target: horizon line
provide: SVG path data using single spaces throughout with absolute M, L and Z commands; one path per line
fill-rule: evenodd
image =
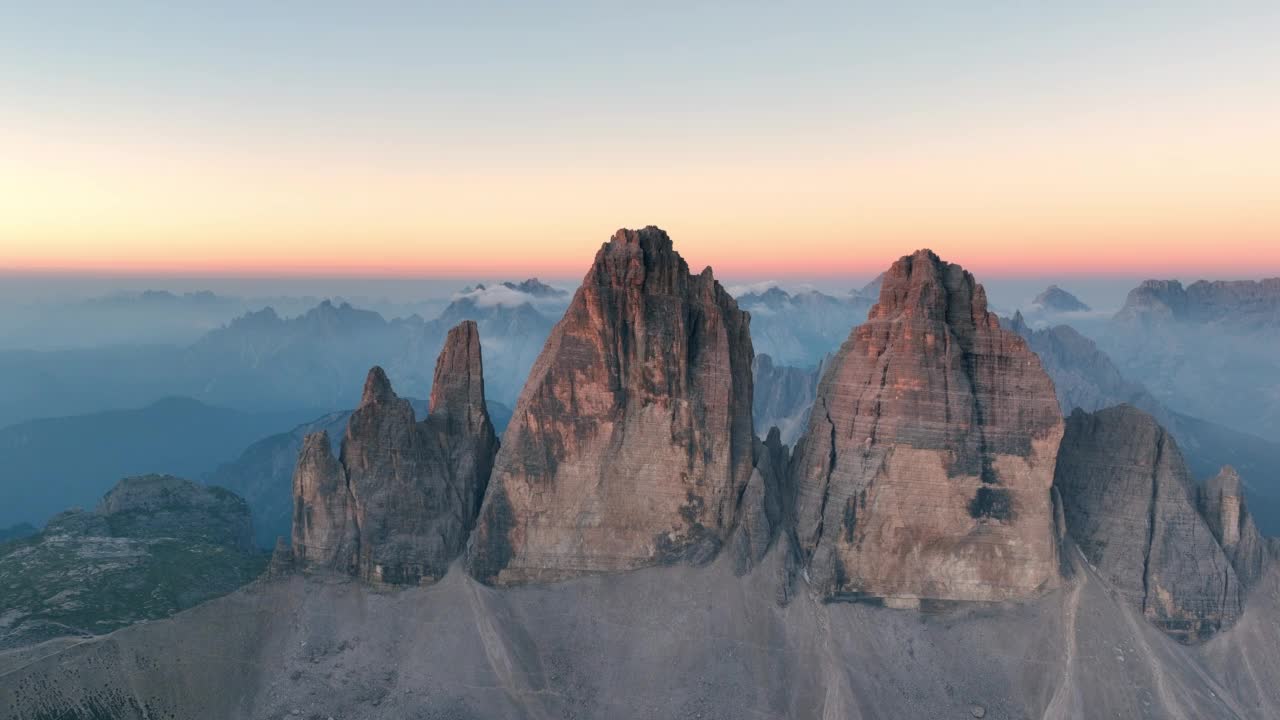
M 494 278 L 577 280 L 586 272 L 586 268 L 516 267 L 413 268 L 367 267 L 346 268 L 326 267 L 265 267 L 253 268 L 229 266 L 210 268 L 156 267 L 65 267 L 43 266 L 28 267 L 0 266 L 0 277 L 16 278 L 181 279 L 256 280 L 284 279 L 341 280 L 470 280 Z M 1280 268 L 1261 270 L 1256 267 L 1196 267 L 1162 266 L 1111 268 L 998 267 L 985 269 L 960 262 L 961 266 L 978 278 L 1029 279 L 1056 277 L 1099 277 L 1165 279 L 1178 278 L 1255 280 L 1280 277 Z M 875 277 L 889 268 L 889 264 L 814 270 L 795 268 L 752 269 L 731 267 L 723 272 L 710 265 L 717 279 L 768 281 Z M 690 264 L 690 273 L 699 272 Z

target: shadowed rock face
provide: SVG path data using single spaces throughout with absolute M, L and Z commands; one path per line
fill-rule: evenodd
M 753 470 L 751 347 L 747 316 L 713 277 L 710 268 L 693 276 L 664 231 L 650 226 L 640 231 L 620 230 L 602 249 L 533 368 L 506 433 L 468 556 L 469 570 L 483 581 L 501 584 L 559 580 L 581 574 L 624 570 L 662 563 L 707 561 L 715 555 L 733 527 L 737 502 Z
M 292 545 L 295 562 L 300 567 L 311 569 L 325 568 L 355 574 L 358 544 L 354 510 L 345 468 L 332 454 L 328 433 L 324 430 L 308 434 L 304 440 L 294 475 L 294 510 L 292 530 Z
M 1086 557 L 1132 606 L 1163 631 L 1185 642 L 1200 640 L 1235 621 L 1241 611 L 1241 587 L 1234 568 L 1196 506 L 1196 492 L 1174 439 L 1148 415 L 1130 406 L 1118 406 L 1091 414 L 1077 410 L 1068 419 L 1054 483 L 1063 500 L 1067 530 Z M 1224 519 L 1234 526 L 1239 516 L 1228 507 L 1232 503 L 1227 481 L 1219 481 L 1202 502 L 1214 510 L 1220 524 Z
M 441 577 L 463 548 L 478 511 L 498 444 L 485 404 L 479 338 L 475 323 L 467 321 L 451 329 L 437 364 L 427 419 L 417 423 L 411 403 L 395 394 L 381 367 L 370 370 L 361 403 L 349 421 L 340 460 L 333 459 L 326 434 L 317 432 L 306 438 L 295 477 L 294 555 L 300 567 L 350 573 L 369 581 L 393 584 L 414 584 Z
M 788 470 L 789 450 L 781 441 L 779 428 L 773 426 L 763 442 L 756 438 L 754 446 L 754 468 L 742 497 L 738 512 L 739 522 L 730 542 L 734 571 L 739 575 L 747 573 L 763 559 L 777 537 L 782 533 L 794 494 L 789 486 Z
M 763 433 L 776 426 L 780 433 L 780 441 L 785 444 L 794 444 L 802 432 L 806 429 L 818 382 L 826 365 L 827 357 L 814 368 L 803 368 L 775 365 L 771 357 L 764 354 L 756 354 L 753 364 L 753 421 L 757 432 Z
M 807 560 L 810 580 L 824 596 L 835 599 L 880 598 L 892 604 L 914 604 L 921 600 L 997 600 L 1026 597 L 1059 580 L 1050 487 L 1063 424 L 1052 385 L 1039 361 L 1017 334 L 1003 329 L 987 308 L 985 293 L 969 273 L 925 250 L 898 260 L 885 275 L 879 301 L 864 324 L 855 328 L 823 376 L 805 435 L 797 447 L 791 468 L 798 492 L 795 516 L 798 543 Z
M 1200 512 L 1232 565 L 1242 586 L 1247 589 L 1252 587 L 1262 575 L 1270 555 L 1267 543 L 1257 528 L 1245 504 L 1244 492 L 1240 476 L 1232 467 L 1225 465 L 1217 475 L 1198 488 L 1198 505 Z

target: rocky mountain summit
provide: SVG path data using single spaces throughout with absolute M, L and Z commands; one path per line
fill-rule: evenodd
M 694 276 L 664 231 L 651 227 L 619 231 L 604 245 L 533 368 L 500 449 L 467 562 L 476 577 L 496 585 L 557 580 L 584 574 L 684 561 L 703 563 L 714 557 L 734 527 L 738 501 L 753 471 L 751 344 L 747 316 L 714 278 L 709 268 Z
M 879 598 L 894 604 L 914 605 L 923 600 L 1001 600 L 1030 596 L 1058 583 L 1057 543 L 1050 487 L 1063 426 L 1052 384 L 1036 357 L 1017 334 L 1004 329 L 987 309 L 985 293 L 968 272 L 924 250 L 898 260 L 884 277 L 879 300 L 863 324 L 854 329 L 822 378 L 807 432 L 795 450 L 796 532 L 811 583 L 827 598 Z
M 1280 328 L 1280 277 L 1260 280 L 1220 281 L 1200 280 L 1185 287 L 1178 280 L 1147 280 L 1130 292 L 1122 309 L 1117 313 L 1116 320 L 1122 323 L 1156 324 L 1166 322 L 1198 324 L 1217 324 L 1241 330 L 1254 330 L 1266 327 L 1273 329 Z
M 380 366 L 368 373 L 361 402 L 348 422 L 340 458 L 334 458 L 326 431 L 306 436 L 294 477 L 295 504 L 292 547 L 297 564 L 304 569 L 349 573 L 373 583 L 404 585 L 438 580 L 463 548 L 479 509 L 498 443 L 486 409 L 479 335 L 475 322 L 463 322 L 450 331 L 437 362 L 427 418 L 417 423 L 411 402 L 397 396 Z
M 244 500 L 222 488 L 205 486 L 172 476 L 152 475 L 122 479 L 92 511 L 74 509 L 56 515 L 41 532 L 0 545 L 0 648 L 29 644 L 57 636 L 101 634 L 140 620 L 160 618 L 232 591 L 254 578 L 265 565 L 266 557 L 252 548 L 250 512 Z
M 1091 310 L 1090 306 L 1082 302 L 1074 295 L 1056 285 L 1050 285 L 1033 300 L 1032 305 L 1044 312 L 1053 313 L 1087 312 Z

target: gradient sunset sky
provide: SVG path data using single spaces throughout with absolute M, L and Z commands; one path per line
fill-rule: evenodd
M 204 3 L 184 10 L 153 3 L 32 3 L 7 9 L 0 20 L 0 270 L 25 272 L 575 276 L 616 227 L 658 224 L 696 269 L 710 263 L 720 275 L 785 277 L 865 274 L 922 245 L 981 274 L 1061 272 L 1254 277 L 1280 270 L 1280 2 L 1057 3 L 1053 11 L 1026 3 L 628 3 Z

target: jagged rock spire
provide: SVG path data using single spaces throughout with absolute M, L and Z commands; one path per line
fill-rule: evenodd
M 1257 528 L 1246 506 L 1243 482 L 1235 469 L 1230 465 L 1222 467 L 1219 473 L 1198 489 L 1198 506 L 1207 524 L 1234 568 L 1241 584 L 1246 589 L 1251 587 L 1260 579 L 1270 560 L 1269 546 Z
M 440 415 L 454 429 L 478 430 L 481 423 L 489 421 L 485 401 L 480 338 L 477 324 L 470 319 L 460 323 L 449 331 L 436 366 L 429 404 L 429 415 Z
M 479 336 L 474 323 L 466 322 L 451 330 L 438 359 L 428 418 L 418 423 L 410 401 L 398 397 L 384 371 L 376 366 L 369 371 L 360 405 L 348 423 L 340 460 L 333 458 L 327 436 L 322 432 L 306 437 L 295 476 L 294 551 L 301 567 L 350 573 L 375 583 L 413 584 L 440 578 L 463 548 L 476 518 L 498 444 L 485 404 Z
M 373 366 L 368 373 L 364 386 L 360 403 L 361 408 L 370 405 L 387 403 L 398 399 L 384 370 L 379 366 Z

